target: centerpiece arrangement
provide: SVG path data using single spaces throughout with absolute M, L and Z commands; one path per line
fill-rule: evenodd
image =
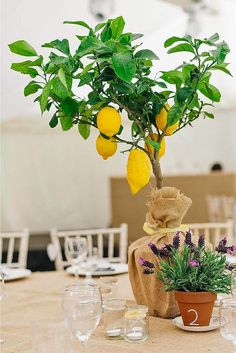
M 200 236 L 196 244 L 192 243 L 192 236 L 190 231 L 186 231 L 184 243 L 181 247 L 180 233 L 176 233 L 171 244 L 166 244 L 163 248 L 158 248 L 154 243 L 150 242 L 149 246 L 155 256 L 160 260 L 158 268 L 155 270 L 155 264 L 141 257 L 139 263 L 144 268 L 143 273 L 146 274 L 156 273 L 158 277 L 164 285 L 165 291 L 175 291 L 175 296 L 185 326 L 208 326 L 211 318 L 214 303 L 216 299 L 216 293 L 229 293 L 231 289 L 231 281 L 230 266 L 227 265 L 225 253 L 231 254 L 236 250 L 236 246 L 227 246 L 227 242 L 226 238 L 222 239 L 216 249 L 212 250 L 205 247 L 205 240 L 204 236 Z
M 192 126 L 194 121 L 200 118 L 214 119 L 213 113 L 207 109 L 221 100 L 221 92 L 212 83 L 212 76 L 215 70 L 230 75 L 225 59 L 229 51 L 228 45 L 215 34 L 206 39 L 193 38 L 189 35 L 182 37 L 173 36 L 165 41 L 164 46 L 170 54 L 186 52 L 186 60 L 170 70 L 155 73 L 153 69 L 154 60 L 159 60 L 158 56 L 152 51 L 143 47 L 141 43 L 136 41 L 143 35 L 124 31 L 125 22 L 122 16 L 98 24 L 93 29 L 85 21 L 68 21 L 64 23 L 74 25 L 87 33 L 77 33 L 78 45 L 73 52 L 68 39 L 56 39 L 41 46 L 50 50 L 50 54 L 44 58 L 26 40 L 19 40 L 9 45 L 10 50 L 15 54 L 27 57 L 27 60 L 12 64 L 11 69 L 30 76 L 31 80 L 24 89 L 24 96 L 38 94 L 34 101 L 39 103 L 41 112 L 51 112 L 50 127 L 55 128 L 58 124 L 65 131 L 75 128 L 85 141 L 89 138 L 91 127 L 98 130 L 96 148 L 99 154 L 105 159 L 115 155 L 118 145 L 127 145 L 123 152 L 128 152 L 127 169 L 127 179 L 132 193 L 135 194 L 149 182 L 152 170 L 155 177 L 156 187 L 152 192 L 144 229 L 149 235 L 134 242 L 129 249 L 129 274 L 135 297 L 138 303 L 148 305 L 150 314 L 163 317 L 175 317 L 179 311 L 172 292 L 161 292 L 162 282 L 154 278 L 146 280 L 137 262 L 140 257 L 147 259 L 151 256 L 148 245 L 150 241 L 159 247 L 165 244 L 171 243 L 177 231 L 182 231 L 182 240 L 186 229 L 181 223 L 183 218 L 191 204 L 191 200 L 179 192 L 176 188 L 164 187 L 160 159 L 164 155 L 168 138 L 188 126 Z M 126 111 L 127 119 L 120 115 Z M 125 119 L 131 124 L 123 124 Z M 89 94 L 84 94 L 84 87 Z

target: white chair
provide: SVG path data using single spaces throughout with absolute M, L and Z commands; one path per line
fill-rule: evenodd
M 221 239 L 226 236 L 229 245 L 233 245 L 233 221 L 230 220 L 226 222 L 206 223 L 204 223 L 188 224 L 194 236 L 199 236 L 204 234 L 205 236 L 206 241 L 210 242 L 213 246 L 215 248 L 218 244 Z
M 9 267 L 20 268 L 26 268 L 27 262 L 28 249 L 29 239 L 29 233 L 28 229 L 24 229 L 23 231 L 15 232 L 6 232 L 0 233 L 0 263 Z M 6 256 L 6 262 L 3 263 L 3 252 L 6 248 L 6 250 L 7 255 Z M 18 256 L 17 261 L 13 261 L 13 256 L 16 251 L 18 252 Z
M 59 231 L 56 229 L 52 229 L 50 233 L 51 240 L 52 244 L 52 256 L 50 256 L 51 260 L 52 260 L 54 256 L 56 270 L 62 270 L 70 264 L 63 259 L 63 249 L 65 238 L 71 236 L 82 237 L 86 237 L 88 244 L 88 252 L 91 256 L 93 247 L 97 246 L 98 250 L 98 254 L 99 258 L 107 258 L 105 259 L 110 262 L 114 262 L 127 263 L 127 253 L 128 233 L 128 229 L 127 224 L 123 223 L 119 228 L 90 229 L 79 230 L 63 231 Z M 115 244 L 119 250 L 119 256 L 114 256 Z M 104 248 L 107 248 L 108 252 L 108 256 L 106 257 L 104 255 Z

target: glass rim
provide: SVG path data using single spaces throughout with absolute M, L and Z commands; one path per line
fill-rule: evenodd
M 134 304 L 130 304 L 129 306 L 128 304 L 127 311 L 129 311 L 138 310 L 142 312 L 147 313 L 148 311 L 148 307 L 145 305 Z
M 65 287 L 64 291 L 67 292 L 71 291 L 72 292 L 77 292 L 81 290 L 82 289 L 88 288 L 89 289 L 99 289 L 99 286 L 95 283 L 75 283 L 70 285 L 69 285 Z

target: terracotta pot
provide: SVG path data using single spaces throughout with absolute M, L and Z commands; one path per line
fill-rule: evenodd
M 213 309 L 214 303 L 217 297 L 216 293 L 210 292 L 193 292 L 175 291 L 175 298 L 178 304 L 181 315 L 185 326 L 207 326 L 209 325 Z

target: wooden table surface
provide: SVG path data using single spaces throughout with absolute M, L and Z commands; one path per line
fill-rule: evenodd
M 8 282 L 5 285 L 5 296 L 1 303 L 2 309 L 2 330 L 1 334 L 4 339 L 4 343 L 0 347 L 1 353 L 32 353 L 32 328 L 33 322 L 44 320 L 55 320 L 63 321 L 62 304 L 62 294 L 65 286 L 75 282 L 73 277 L 64 272 L 39 272 L 33 274 L 28 278 L 16 281 Z M 102 325 L 100 325 L 90 339 L 89 346 L 89 353 L 229 353 L 233 352 L 232 346 L 222 338 L 218 330 L 206 333 L 192 333 L 182 331 L 173 326 L 171 320 L 161 319 L 150 317 L 150 337 L 146 342 L 140 343 L 130 343 L 123 341 L 109 341 L 104 338 Z M 118 286 L 119 296 L 132 300 L 133 296 L 128 277 L 128 275 L 118 275 Z M 75 349 L 78 353 L 81 351 L 79 346 Z

